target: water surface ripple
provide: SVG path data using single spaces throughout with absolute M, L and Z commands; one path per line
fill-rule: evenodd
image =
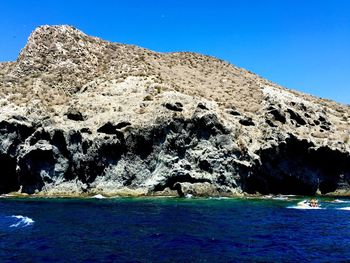
M 291 200 L 199 199 L 77 199 L 5 199 L 0 199 L 0 262 L 7 262 L 220 262 L 338 262 L 350 260 L 350 211 L 342 208 L 350 206 L 347 202 L 330 203 L 326 202 L 321 203 L 324 209 L 310 210 L 288 209 L 298 202 Z

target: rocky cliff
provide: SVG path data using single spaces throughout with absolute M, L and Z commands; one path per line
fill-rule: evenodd
M 122 195 L 167 195 L 228 196 L 245 194 L 348 194 L 350 189 L 350 130 L 349 125 L 350 107 L 283 88 L 252 73 L 215 58 L 187 52 L 173 53 L 159 53 L 134 46 L 112 43 L 87 35 L 70 26 L 41 26 L 30 35 L 28 42 L 15 62 L 0 63 L 0 194 L 12 192 L 49 195 L 76 195 L 87 194 Z

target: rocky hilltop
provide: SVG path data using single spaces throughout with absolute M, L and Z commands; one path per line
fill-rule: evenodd
M 350 189 L 350 150 L 349 135 L 350 107 L 283 88 L 248 71 L 212 57 L 187 52 L 169 53 L 159 53 L 135 46 L 113 43 L 89 36 L 70 26 L 41 26 L 34 31 L 15 62 L 0 63 L 0 194 L 15 192 L 48 195 L 80 195 L 84 194 L 125 195 L 164 195 L 229 196 L 245 194 L 299 194 L 304 195 L 327 194 L 348 194 Z

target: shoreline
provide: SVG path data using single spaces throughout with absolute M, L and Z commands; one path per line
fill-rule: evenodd
M 100 193 L 74 194 L 45 194 L 41 193 L 35 194 L 31 194 L 12 192 L 13 193 L 4 194 L 0 195 L 0 199 L 66 199 L 70 199 L 75 200 L 84 199 L 116 199 L 120 198 L 141 199 L 199 199 L 197 200 L 206 199 L 246 199 L 269 200 L 278 200 L 283 201 L 283 200 L 308 198 L 335 199 L 341 198 L 350 199 L 350 193 L 346 194 L 337 194 L 317 195 L 311 196 L 286 194 L 288 195 L 279 194 L 275 195 L 271 194 L 266 195 L 254 194 L 227 195 L 217 196 L 197 196 L 189 195 L 185 196 L 173 195 L 166 195 L 144 194 L 122 194 L 108 195 L 104 193 Z

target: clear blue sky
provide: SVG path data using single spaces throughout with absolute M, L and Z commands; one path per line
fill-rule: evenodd
M 68 1 L 64 0 L 50 1 L 25 1 L 9 0 L 0 2 L 0 61 L 15 60 L 20 50 L 24 46 L 31 31 L 37 26 L 45 24 L 70 24 L 89 34 L 111 41 L 138 45 L 157 51 L 192 51 L 215 56 L 252 71 L 281 85 L 345 103 L 350 104 L 350 1 L 344 0 L 239 0 L 219 0 L 213 1 L 201 0 L 143 1 L 139 0 L 109 1 Z

